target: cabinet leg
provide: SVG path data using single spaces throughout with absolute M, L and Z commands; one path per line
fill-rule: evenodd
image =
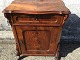
M 16 60 L 21 60 L 25 58 L 26 57 L 28 56 L 18 56 L 20 57 Z
M 61 58 L 59 53 L 60 51 L 59 50 L 60 44 L 59 42 L 58 47 L 55 57 L 55 60 L 60 60 Z
M 59 57 L 55 57 L 55 60 L 60 60 Z
M 60 57 L 58 52 L 55 57 L 55 60 L 60 60 Z

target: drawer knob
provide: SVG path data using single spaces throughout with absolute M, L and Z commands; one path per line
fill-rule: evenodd
M 54 22 L 57 23 L 57 20 Z
M 37 21 L 39 19 L 36 18 L 35 20 Z

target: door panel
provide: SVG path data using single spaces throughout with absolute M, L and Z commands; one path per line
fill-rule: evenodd
M 40 31 L 42 30 L 37 31 L 33 30 L 35 31 L 26 31 L 24 32 L 24 36 L 26 43 L 26 47 L 28 51 L 35 50 L 48 50 L 49 49 L 48 46 L 49 48 L 50 38 L 50 31 Z M 47 47 L 46 48 L 46 46 L 47 46 Z
M 37 55 L 41 54 L 39 55 L 43 54 L 41 55 L 48 54 L 55 54 L 56 52 L 57 47 L 59 39 L 61 28 L 59 27 L 55 28 L 57 27 L 38 27 L 28 26 L 30 27 L 26 26 L 23 26 L 19 25 L 21 26 L 16 26 L 16 28 L 19 40 L 21 48 L 22 54 L 26 53 L 27 54 L 34 54 L 32 55 L 39 54 Z

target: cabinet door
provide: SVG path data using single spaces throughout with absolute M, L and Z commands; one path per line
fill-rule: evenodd
M 19 41 L 21 48 L 22 54 L 31 55 L 54 55 L 56 52 L 58 43 L 60 38 L 58 37 L 60 37 L 60 33 L 61 29 L 60 27 L 37 27 L 22 25 L 24 26 L 16 26 L 15 25 L 18 36 Z

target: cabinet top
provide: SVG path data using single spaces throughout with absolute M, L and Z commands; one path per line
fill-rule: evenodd
M 65 5 L 62 0 L 16 0 L 12 2 L 8 7 L 3 10 L 3 13 L 19 13 L 32 14 L 69 14 L 70 13 L 69 9 L 65 7 Z

